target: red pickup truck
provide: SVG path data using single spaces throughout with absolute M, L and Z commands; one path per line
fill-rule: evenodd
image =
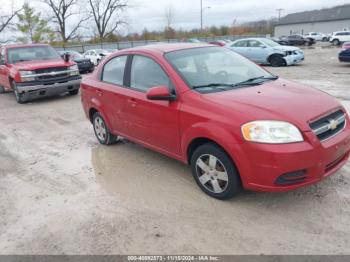
M 81 78 L 77 65 L 66 57 L 64 60 L 51 46 L 44 44 L 15 44 L 11 45 L 5 45 L 0 47 L 0 93 L 13 90 L 18 103 L 24 103 L 38 98 L 57 95 L 69 92 L 69 94 L 74 95 L 78 94 L 80 86 Z

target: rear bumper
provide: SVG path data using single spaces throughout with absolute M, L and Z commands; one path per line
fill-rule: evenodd
M 318 182 L 333 174 L 345 164 L 349 158 L 350 150 L 350 128 L 348 125 L 343 131 L 336 136 L 328 140 L 321 143 L 312 132 L 305 132 L 305 141 L 301 143 L 282 145 L 273 145 L 246 143 L 240 145 L 240 155 L 236 158 L 232 156 L 236 163 L 242 178 L 244 188 L 255 191 L 278 192 L 288 191 L 307 186 Z M 301 171 L 305 172 L 305 178 L 298 181 L 286 184 L 279 184 L 279 178 L 286 174 L 295 173 Z
M 79 76 L 76 77 L 72 77 L 66 80 L 62 80 L 58 82 L 50 82 L 42 83 L 38 82 L 30 83 L 17 83 L 17 88 L 19 92 L 23 99 L 27 101 L 43 97 L 53 96 L 72 91 L 80 89 L 81 77 Z

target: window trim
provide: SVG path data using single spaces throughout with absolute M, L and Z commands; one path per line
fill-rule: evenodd
M 128 87 L 125 85 L 125 81 L 126 73 L 129 57 L 129 55 L 127 54 L 123 54 L 121 55 L 115 56 L 110 58 L 109 60 L 104 63 L 102 68 L 100 72 L 99 79 L 101 82 L 113 85 L 114 86 L 126 88 Z M 121 85 L 114 83 L 103 80 L 103 78 L 105 67 L 108 63 L 114 59 L 122 57 L 124 57 L 125 56 L 126 58 L 123 75 L 122 83 Z
M 126 79 L 125 78 L 126 82 L 125 83 L 127 88 L 138 92 L 146 94 L 148 90 L 144 91 L 136 88 L 131 87 L 131 74 L 132 64 L 134 56 L 139 56 L 144 57 L 150 59 L 154 62 L 160 67 L 167 77 L 168 77 L 170 86 L 167 86 L 168 89 L 170 93 L 171 94 L 175 96 L 175 100 L 177 99 L 177 95 L 176 88 L 173 82 L 173 81 L 168 73 L 160 63 L 159 63 L 153 58 L 147 55 L 135 53 L 129 55 L 130 57 L 127 62 L 129 63 L 126 68 L 127 72 Z

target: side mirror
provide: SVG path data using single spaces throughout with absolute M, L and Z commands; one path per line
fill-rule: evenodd
M 146 94 L 147 99 L 152 100 L 159 100 L 170 101 L 174 101 L 176 97 L 170 93 L 169 88 L 166 86 L 156 86 L 158 87 L 153 87 L 148 90 Z
M 260 45 L 260 48 L 264 48 L 263 49 L 268 47 L 264 46 L 266 45 Z
M 70 60 L 70 54 L 68 53 L 64 53 L 63 58 L 65 62 L 69 62 Z

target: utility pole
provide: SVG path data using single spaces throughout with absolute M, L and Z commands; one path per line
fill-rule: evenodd
M 200 0 L 200 12 L 201 28 L 201 33 L 203 30 L 203 13 L 205 9 L 210 9 L 211 7 L 209 6 L 203 7 L 203 0 Z
M 284 9 L 280 9 L 282 8 L 276 10 L 278 13 L 278 21 L 280 21 L 282 11 L 284 11 Z
M 201 33 L 203 30 L 203 0 L 200 0 L 200 12 L 201 26 Z

